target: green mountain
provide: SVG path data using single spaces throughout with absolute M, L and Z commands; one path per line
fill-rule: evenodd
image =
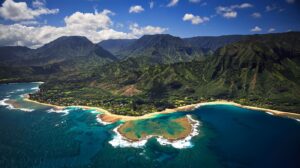
M 114 113 L 132 115 L 139 115 L 168 108 L 175 107 L 202 101 L 207 101 L 215 99 L 224 99 L 231 100 L 248 105 L 252 105 L 274 109 L 296 112 L 300 112 L 300 33 L 296 32 L 289 33 L 258 35 L 250 36 L 243 40 L 225 46 L 217 50 L 213 55 L 209 56 L 204 60 L 188 62 L 180 62 L 172 64 L 154 64 L 151 62 L 146 65 L 141 59 L 143 58 L 148 59 L 148 55 L 144 56 L 131 56 L 125 60 L 111 63 L 103 66 L 99 66 L 83 76 L 74 76 L 70 77 L 67 75 L 62 78 L 54 78 L 48 82 L 41 86 L 41 92 L 32 95 L 32 98 L 44 102 L 68 105 L 75 104 L 96 106 L 100 106 L 106 108 Z M 156 43 L 144 40 L 140 47 L 153 45 L 157 48 Z M 179 45 L 183 41 L 177 38 L 177 41 L 172 40 L 172 47 Z M 164 48 L 168 48 L 170 44 L 165 42 L 158 43 Z
M 188 44 L 184 42 L 181 38 L 172 36 L 167 34 L 160 34 L 158 35 L 145 35 L 139 39 L 133 42 L 133 43 L 122 50 L 116 53 L 120 59 L 135 58 L 142 58 L 141 62 L 144 62 L 144 64 L 168 64 L 178 62 L 186 62 L 197 59 L 204 59 L 203 53 L 201 49 L 196 47 L 192 47 Z
M 20 46 L 2 46 L 4 47 L 0 47 L 0 60 L 1 60 L 0 64 L 8 64 L 9 62 L 13 62 L 13 63 L 21 59 L 23 60 L 28 54 L 26 53 L 29 53 L 33 50 L 31 49 L 26 47 Z
M 182 39 L 187 43 L 194 47 L 197 47 L 202 49 L 207 52 L 210 51 L 215 51 L 220 48 L 226 45 L 236 42 L 241 41 L 247 38 L 247 36 L 245 35 L 228 35 L 224 36 L 202 36 L 187 38 Z
M 0 54 L 0 56 L 3 60 L 0 65 L 0 82 L 16 81 L 29 80 L 43 80 L 47 79 L 52 75 L 54 76 L 59 74 L 77 75 L 89 73 L 94 67 L 100 66 L 105 64 L 111 62 L 119 60 L 109 52 L 105 50 L 101 47 L 93 43 L 84 37 L 76 36 L 70 36 L 68 37 L 61 37 L 39 48 L 35 49 L 30 49 L 22 47 L 4 47 L 0 48 L 0 50 L 5 51 Z
M 33 51 L 31 54 L 32 59 L 25 61 L 29 64 L 44 65 L 46 64 L 57 63 L 72 59 L 79 57 L 94 57 L 96 56 L 100 58 L 103 58 L 103 61 L 106 61 L 106 59 L 115 60 L 116 58 L 111 54 L 99 46 L 94 44 L 85 37 L 77 36 L 63 36 Z
M 99 45 L 106 50 L 117 56 L 116 54 L 119 52 L 120 52 L 130 45 L 136 41 L 136 39 L 111 39 L 109 40 L 105 40 L 98 43 L 98 45 Z

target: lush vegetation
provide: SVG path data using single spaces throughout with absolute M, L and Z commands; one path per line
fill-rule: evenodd
M 165 35 L 161 35 L 157 40 L 158 35 L 153 37 L 147 36 L 137 46 L 136 41 L 126 47 L 132 49 L 129 55 L 128 50 L 124 50 L 124 58 L 120 60 L 112 59 L 107 62 L 101 62 L 102 58 L 100 53 L 100 60 L 97 56 L 81 57 L 76 57 L 64 62 L 46 65 L 52 67 L 51 72 L 43 74 L 47 69 L 38 71 L 30 67 L 26 67 L 31 74 L 31 78 L 17 69 L 6 77 L 8 81 L 11 76 L 22 74 L 22 79 L 38 79 L 47 76 L 46 83 L 41 86 L 40 92 L 31 95 L 31 99 L 58 105 L 83 105 L 103 107 L 116 114 L 133 115 L 140 115 L 169 108 L 177 107 L 202 101 L 211 101 L 217 99 L 231 100 L 243 104 L 294 112 L 300 112 L 300 33 L 293 32 L 289 33 L 248 36 L 239 41 L 225 45 L 212 54 L 203 55 L 201 49 L 193 49 L 193 53 L 198 53 L 191 60 L 180 61 L 187 56 L 186 43 L 182 43 L 182 40 Z M 160 56 L 154 56 L 152 52 L 157 52 Z M 168 48 L 168 54 L 164 48 Z M 173 54 L 175 60 L 171 60 Z M 150 40 L 155 37 L 156 41 Z

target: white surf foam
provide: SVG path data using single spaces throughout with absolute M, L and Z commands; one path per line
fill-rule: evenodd
M 147 139 L 149 138 L 142 140 L 138 141 L 134 141 L 132 142 L 121 135 L 117 130 L 121 125 L 120 125 L 114 129 L 115 134 L 112 140 L 108 142 L 114 147 L 123 147 L 121 148 L 127 147 L 142 148 L 147 143 Z
M 192 131 L 190 135 L 183 139 L 174 141 L 170 141 L 166 139 L 165 140 L 162 136 L 156 137 L 156 139 L 160 145 L 169 145 L 175 148 L 181 149 L 185 148 L 189 148 L 193 147 L 193 145 L 191 141 L 192 137 L 193 137 L 199 134 L 198 127 L 200 126 L 200 122 L 196 120 L 195 120 L 189 115 L 187 115 L 187 116 L 189 120 L 192 125 Z M 118 129 L 121 125 L 112 130 L 116 133 L 114 134 L 116 134 L 111 141 L 108 142 L 114 147 L 131 147 L 140 148 L 144 146 L 150 138 L 154 137 L 153 136 L 149 136 L 142 140 L 138 141 L 131 141 L 124 137 L 117 131 Z
M 91 113 L 95 114 L 100 113 L 98 111 L 94 110 L 92 110 Z
M 23 111 L 30 112 L 34 111 L 34 109 L 22 108 L 13 108 L 15 109 Z
M 6 101 L 10 99 L 6 98 L 2 100 L 0 100 L 0 105 L 3 106 L 9 106 L 11 104 L 7 104 Z
M 20 92 L 25 91 L 25 89 L 18 89 L 14 92 Z
M 68 115 L 70 110 L 71 109 L 56 109 L 52 108 L 46 111 L 49 113 L 64 113 L 64 115 Z
M 99 115 L 95 116 L 97 117 L 97 120 L 100 124 L 105 125 L 112 124 L 110 122 L 106 122 L 102 120 L 102 119 L 97 116 Z
M 175 148 L 181 149 L 185 148 L 189 148 L 193 147 L 193 145 L 191 141 L 192 137 L 193 137 L 199 134 L 198 127 L 200 126 L 200 122 L 196 120 L 195 120 L 189 115 L 187 115 L 187 117 L 192 125 L 192 133 L 191 131 L 190 135 L 185 138 L 180 140 L 170 141 L 160 136 L 161 137 L 156 138 L 158 142 L 162 145 L 170 145 Z
M 300 119 L 296 119 L 296 121 L 300 122 Z
M 198 108 L 201 107 L 201 104 L 197 104 L 195 107 L 196 110 Z
M 18 92 L 22 92 L 26 90 L 24 89 L 19 89 L 9 92 L 9 94 L 13 94 Z
M 32 82 L 30 83 L 42 84 L 45 82 L 40 82 L 42 81 L 38 82 Z
M 38 91 L 39 89 L 39 87 L 33 87 L 29 90 Z
M 19 110 L 23 111 L 30 112 L 34 111 L 34 109 L 22 108 L 16 108 L 11 104 L 5 102 L 8 100 L 10 100 L 6 98 L 0 101 L 0 106 L 6 106 L 7 109 L 14 110 Z
M 27 97 L 25 96 L 28 94 L 23 94 L 19 95 L 21 98 Z

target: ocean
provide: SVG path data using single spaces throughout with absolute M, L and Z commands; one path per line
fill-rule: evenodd
M 30 168 L 91 167 L 103 168 L 160 167 L 172 168 L 177 167 L 191 168 L 195 167 L 211 168 L 225 167 L 234 168 L 264 168 L 268 167 L 277 168 L 300 168 L 300 122 L 292 119 L 274 116 L 260 111 L 256 111 L 228 105 L 210 105 L 202 106 L 192 111 L 158 115 L 156 118 L 145 121 L 139 121 L 146 124 L 151 120 L 158 123 L 166 123 L 172 118 L 188 115 L 199 124 L 195 127 L 197 132 L 184 141 L 171 143 L 159 138 L 154 137 L 135 144 L 125 141 L 114 131 L 122 122 L 110 124 L 104 124 L 98 121 L 96 116 L 99 112 L 92 110 L 86 110 L 74 107 L 69 107 L 63 110 L 54 110 L 53 108 L 23 101 L 22 95 L 38 90 L 39 83 L 20 83 L 16 84 L 0 84 L 0 168 Z M 4 100 L 15 100 L 22 106 L 17 109 L 8 105 Z

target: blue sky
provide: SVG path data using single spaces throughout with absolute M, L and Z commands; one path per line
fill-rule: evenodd
M 137 38 L 145 34 L 166 33 L 181 37 L 202 36 L 212 36 L 234 34 L 249 34 L 275 32 L 297 31 L 300 30 L 300 4 L 299 0 L 257 0 L 253 1 L 237 0 L 166 0 L 59 0 L 28 0 L 24 1 L 14 0 L 7 0 L 7 3 L 2 0 L 0 10 L 0 33 L 13 33 L 5 31 L 5 29 L 24 29 L 24 33 L 18 31 L 16 36 L 20 33 L 19 37 L 14 39 L 0 34 L 0 45 L 24 45 L 36 47 L 60 35 L 82 35 L 86 34 L 93 42 L 114 38 Z M 41 39 L 22 39 L 21 36 L 30 33 L 26 31 L 34 31 Z M 75 23 L 83 21 L 86 26 L 79 26 Z

